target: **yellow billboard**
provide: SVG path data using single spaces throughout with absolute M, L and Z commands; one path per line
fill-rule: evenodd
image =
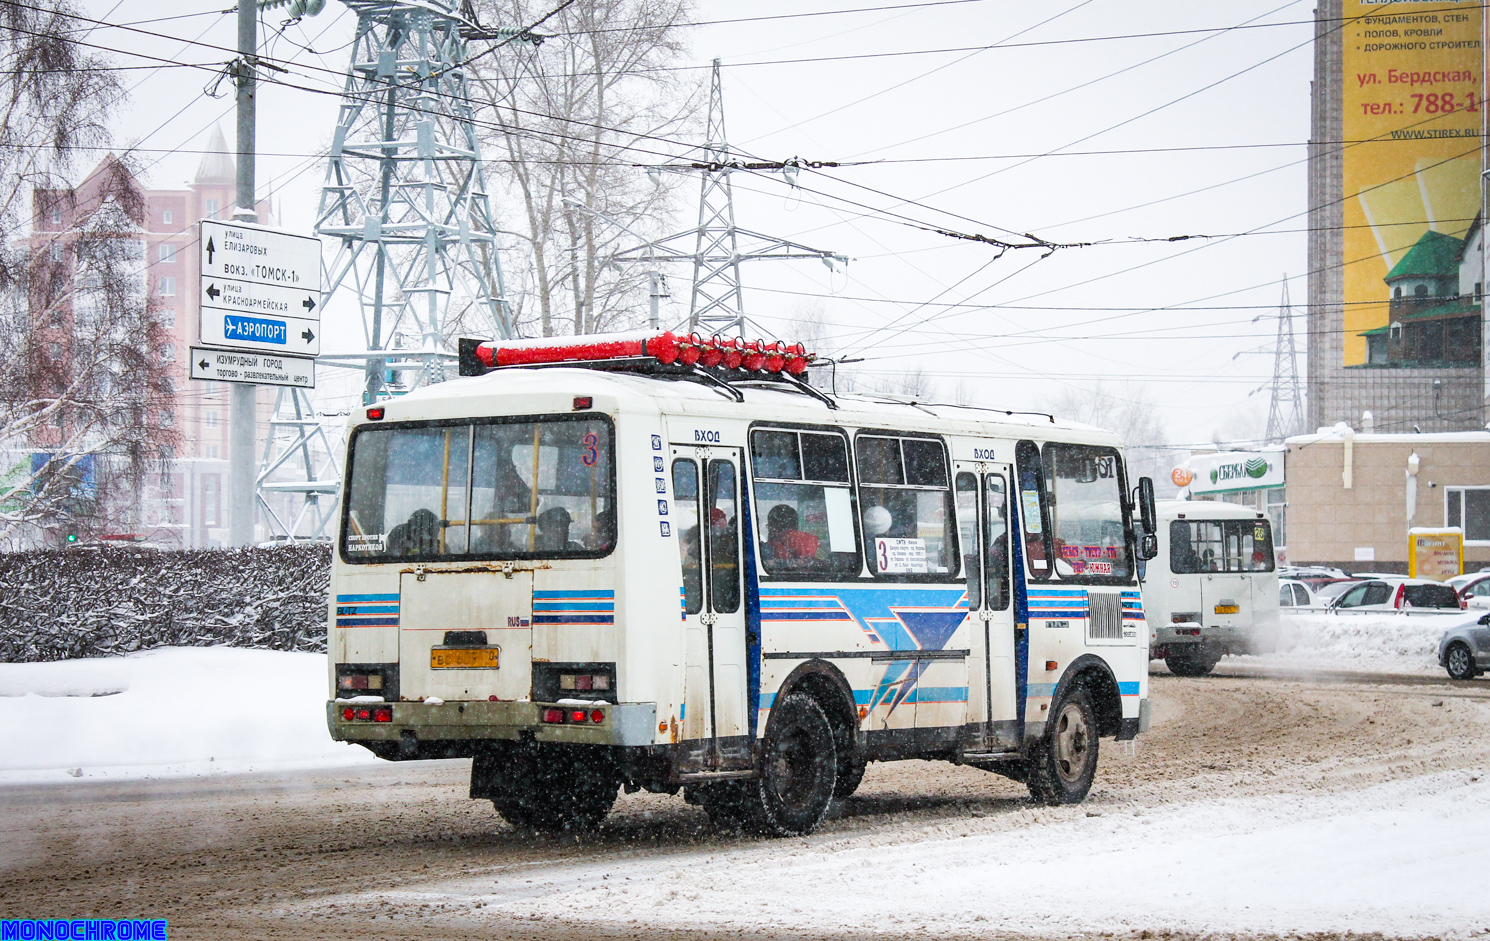
M 1443 350 L 1443 324 L 1471 313 L 1457 296 L 1458 250 L 1479 208 L 1483 92 L 1482 3 L 1442 0 L 1342 0 L 1342 41 L 1344 245 L 1344 365 L 1424 365 L 1456 356 Z M 1439 324 L 1438 348 L 1417 339 L 1420 330 L 1403 331 L 1403 321 Z

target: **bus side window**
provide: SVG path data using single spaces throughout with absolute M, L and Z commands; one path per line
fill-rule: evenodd
M 1010 595 L 1008 547 L 1008 525 L 1007 486 L 1004 476 L 1000 474 L 986 474 L 985 478 L 986 582 L 987 605 L 990 610 L 1003 610 L 1008 607 Z
M 680 459 L 673 462 L 673 480 L 676 530 L 678 534 L 682 573 L 684 609 L 688 615 L 702 612 L 703 602 L 702 550 L 699 524 L 699 506 L 698 467 L 692 460 Z
M 1017 474 L 1019 494 L 1019 507 L 1026 561 L 1026 577 L 1038 580 L 1047 580 L 1051 574 L 1044 523 L 1044 486 L 1038 446 L 1032 441 L 1019 441 L 1016 446 Z
M 975 611 L 981 608 L 982 569 L 978 541 L 978 496 L 976 475 L 966 472 L 959 472 L 956 477 L 956 504 L 969 611 Z

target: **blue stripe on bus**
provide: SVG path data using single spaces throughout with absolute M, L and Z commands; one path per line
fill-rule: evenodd
M 906 698 L 905 702 L 925 703 L 966 702 L 968 698 L 968 687 L 925 687 L 917 686 Z
M 576 601 L 572 602 L 534 601 L 533 606 L 533 611 L 614 611 L 614 602 L 594 601 Z
M 394 593 L 392 594 L 356 594 L 338 595 L 336 599 L 338 603 L 372 602 L 395 602 L 399 601 L 399 594 Z
M 831 596 L 823 596 L 819 597 L 804 597 L 763 599 L 763 609 L 783 609 L 797 607 L 828 606 L 838 603 L 838 598 Z
M 615 624 L 615 615 L 533 615 L 533 624 Z
M 1129 682 L 1118 682 L 1120 694 L 1125 696 L 1138 695 L 1140 691 L 1140 683 L 1137 681 Z
M 335 626 L 342 627 L 373 626 L 396 626 L 400 623 L 397 617 L 391 618 L 338 618 Z
M 532 594 L 534 599 L 577 599 L 590 598 L 613 599 L 615 594 L 614 590 L 605 589 L 593 590 L 534 590 Z
M 399 606 L 395 604 L 336 604 L 337 616 L 369 615 L 382 614 L 398 614 Z
M 763 609 L 761 616 L 762 621 L 811 620 L 853 620 L 848 613 L 841 610 L 811 611 L 784 611 L 769 609 Z

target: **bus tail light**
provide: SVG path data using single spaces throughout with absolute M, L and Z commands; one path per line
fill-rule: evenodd
M 565 721 L 565 710 L 561 708 L 553 707 L 542 709 L 541 716 L 541 721 L 545 723 L 554 724 L 563 724 Z
M 571 710 L 569 714 L 569 721 L 573 723 L 584 723 L 588 717 L 587 710 L 581 709 Z
M 380 723 L 388 723 L 392 722 L 392 707 L 378 707 L 373 710 L 373 721 Z
M 600 724 L 604 722 L 605 714 L 602 710 L 597 709 L 590 712 L 590 717 L 591 723 Z
M 349 722 L 354 720 L 355 710 L 353 707 L 347 707 L 342 710 L 342 719 Z

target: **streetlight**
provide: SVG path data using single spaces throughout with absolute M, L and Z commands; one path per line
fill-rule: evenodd
M 569 209 L 584 212 L 604 221 L 641 240 L 646 250 L 646 260 L 649 264 L 649 327 L 656 330 L 659 325 L 659 307 L 661 298 L 670 296 L 667 292 L 665 275 L 659 270 L 653 256 L 653 243 L 636 232 L 624 223 L 601 211 L 595 209 L 578 200 L 566 196 L 561 198 L 562 205 Z

